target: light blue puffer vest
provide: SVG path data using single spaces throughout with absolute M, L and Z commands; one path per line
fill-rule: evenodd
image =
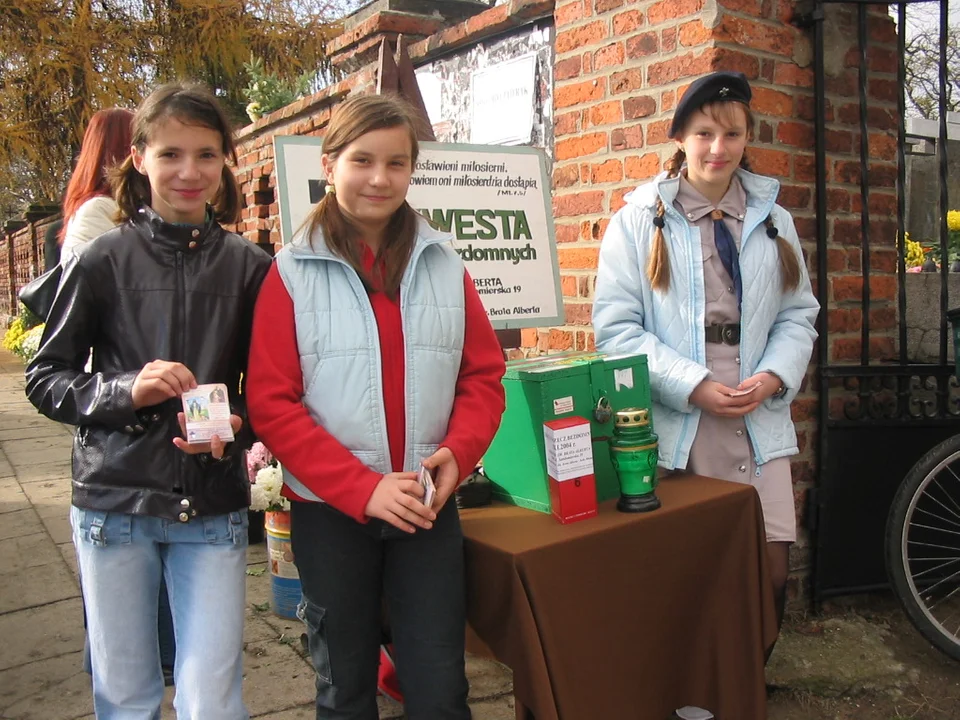
M 299 354 L 304 381 L 304 403 L 312 417 L 368 467 L 383 474 L 392 472 L 383 401 L 380 348 L 376 321 L 368 295 L 355 271 L 328 248 L 321 233 L 314 233 L 312 245 L 302 232 L 277 255 L 278 271 L 293 301 Z M 455 251 L 447 244 L 453 236 L 437 231 L 421 218 L 415 247 L 401 283 L 400 298 L 405 351 L 406 445 L 404 453 L 404 471 L 416 471 L 421 459 L 433 454 L 446 434 L 460 368 L 464 335 L 464 265 Z M 317 501 L 322 500 L 284 469 L 284 482 L 302 499 Z

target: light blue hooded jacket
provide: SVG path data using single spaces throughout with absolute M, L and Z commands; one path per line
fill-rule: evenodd
M 597 348 L 607 353 L 646 353 L 651 384 L 654 421 L 660 444 L 660 466 L 685 469 L 702 411 L 689 403 L 690 393 L 711 373 L 705 364 L 705 297 L 700 232 L 673 207 L 680 180 L 663 174 L 625 196 L 627 204 L 612 217 L 601 246 L 593 312 Z M 792 216 L 776 203 L 780 182 L 742 170 L 736 171 L 746 193 L 746 208 L 740 250 L 742 284 L 740 381 L 762 371 L 777 374 L 788 390 L 782 399 L 769 398 L 745 418 L 757 466 L 772 460 L 799 452 L 789 406 L 801 386 L 817 335 L 814 325 L 819 311 L 805 265 L 801 261 L 801 282 L 794 292 L 782 292 L 776 241 L 768 237 L 763 221 L 768 216 L 799 257 L 803 258 Z M 654 232 L 653 222 L 658 194 L 666 208 L 664 233 L 669 257 L 670 287 L 664 294 L 653 290 L 645 274 Z

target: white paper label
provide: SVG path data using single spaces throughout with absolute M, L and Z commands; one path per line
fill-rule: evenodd
M 556 415 L 560 415 L 572 412 L 574 409 L 574 403 L 572 395 L 566 397 L 554 399 L 553 403 L 554 413 Z
M 631 389 L 634 387 L 633 368 L 628 367 L 614 370 L 615 390 L 619 392 L 624 387 Z
M 545 450 L 549 476 L 560 482 L 585 476 L 594 473 L 590 425 L 588 421 L 574 426 L 556 430 L 545 424 L 544 428 Z

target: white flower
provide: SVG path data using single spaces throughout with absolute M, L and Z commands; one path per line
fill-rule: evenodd
M 44 328 L 42 324 L 33 328 L 26 333 L 21 342 L 21 356 L 27 361 L 32 360 L 37 353 Z
M 278 467 L 268 466 L 259 470 L 256 475 L 256 481 L 251 487 L 251 502 L 250 509 L 257 511 L 268 511 L 289 510 L 289 502 L 281 496 L 282 482 L 282 470 Z
M 260 484 L 253 484 L 251 487 L 251 498 L 250 509 L 254 511 L 265 511 L 269 503 L 265 490 Z

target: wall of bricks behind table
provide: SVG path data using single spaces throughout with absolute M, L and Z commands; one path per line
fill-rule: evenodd
M 343 35 L 330 42 L 334 60 L 347 74 L 341 82 L 268 115 L 240 131 L 238 177 L 248 206 L 235 230 L 255 243 L 280 243 L 272 137 L 277 134 L 322 135 L 335 105 L 352 94 L 376 91 L 376 50 L 382 37 L 395 40 L 400 31 L 415 40 L 408 52 L 418 68 L 522 31 L 534 23 L 554 22 L 552 109 L 552 149 L 553 204 L 565 313 L 563 326 L 523 330 L 517 356 L 595 348 L 590 314 L 600 244 L 607 223 L 631 189 L 655 176 L 674 149 L 665 136 L 677 100 L 694 78 L 712 70 L 740 70 L 753 84 L 757 129 L 749 157 L 755 170 L 781 179 L 780 202 L 793 213 L 813 280 L 816 285 L 813 61 L 811 31 L 797 26 L 793 0 L 511 0 L 464 19 L 450 13 L 445 21 L 400 10 L 396 0 L 371 5 L 346 23 Z M 858 66 L 855 19 L 848 8 L 830 6 L 826 23 L 828 230 L 831 362 L 852 360 L 860 356 L 859 109 L 856 100 Z M 871 356 L 880 360 L 896 353 L 895 207 L 896 87 L 895 27 L 883 8 L 869 8 L 868 128 L 872 248 Z M 802 517 L 807 492 L 814 483 L 817 403 L 813 368 L 793 408 L 801 451 L 793 464 L 798 510 Z M 0 244 L 0 276 L 25 277 L 24 236 L 37 233 L 26 227 Z M 806 596 L 810 562 L 808 539 L 802 530 L 792 558 L 791 596 Z M 9 309 L 16 293 L 8 281 L 0 300 Z

